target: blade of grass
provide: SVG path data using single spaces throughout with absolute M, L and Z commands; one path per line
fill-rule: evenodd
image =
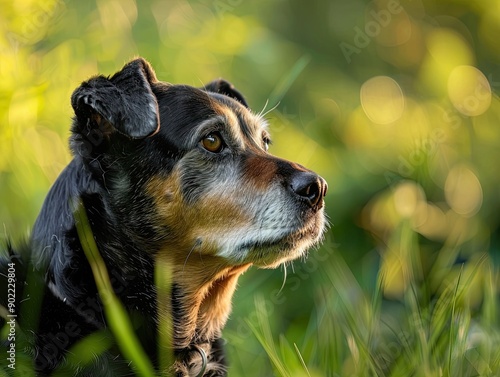
M 57 368 L 55 372 L 50 377 L 65 377 L 73 374 L 75 369 L 81 369 L 95 360 L 96 356 L 102 354 L 113 345 L 111 334 L 107 330 L 102 330 L 91 334 L 78 342 L 68 351 L 64 364 Z
M 371 317 L 374 313 L 366 313 L 371 309 L 365 295 L 356 279 L 342 257 L 337 254 L 331 257 L 335 259 L 335 263 L 332 263 L 332 269 L 325 270 L 326 276 L 331 282 L 338 297 L 339 311 L 343 317 L 345 322 L 345 333 L 351 335 L 353 340 L 352 345 L 356 347 L 360 355 L 359 360 L 362 364 L 356 366 L 360 368 L 368 368 L 373 376 L 380 376 L 380 368 L 370 349 L 370 335 L 366 335 L 373 330 L 368 322 L 367 318 Z
M 294 347 L 295 350 L 301 364 L 304 369 L 305 373 L 306 371 L 307 376 L 311 377 L 306 364 L 300 352 L 300 351 L 297 346 L 296 343 L 293 343 Z
M 142 377 L 151 377 L 155 376 L 154 368 L 148 358 L 141 346 L 132 328 L 131 322 L 123 305 L 115 294 L 110 281 L 106 266 L 99 252 L 90 227 L 85 208 L 81 200 L 72 203 L 73 207 L 73 214 L 75 218 L 77 231 L 84 252 L 91 266 L 92 272 L 102 301 L 105 309 L 105 314 L 110 328 L 117 341 L 118 345 L 126 358 L 131 361 L 138 374 Z
M 309 328 L 304 338 L 313 345 L 310 351 L 308 359 L 311 360 L 317 359 L 315 364 L 321 365 L 323 369 L 328 371 L 328 376 L 332 376 L 337 372 L 343 362 L 345 348 L 343 344 L 344 338 L 343 334 L 338 329 L 338 323 L 337 298 L 332 287 L 326 287 L 321 285 L 317 288 L 323 293 L 319 295 L 315 295 L 316 308 L 315 313 L 315 320 L 310 322 Z M 302 349 L 307 347 L 305 342 Z
M 247 319 L 246 322 L 268 355 L 271 362 L 281 376 L 286 377 L 291 377 L 291 376 L 286 367 L 279 357 L 276 349 L 269 322 L 265 313 L 265 304 L 262 297 L 258 296 L 255 300 L 256 311 L 258 320 L 258 326 Z
M 306 67 L 309 63 L 311 59 L 308 55 L 304 55 L 299 58 L 293 66 L 281 79 L 271 93 L 269 97 L 269 103 L 271 104 L 271 108 L 275 107 L 279 103 L 295 81 L 301 73 Z
M 482 308 L 482 314 L 481 318 L 483 325 L 489 328 L 494 327 L 495 321 L 498 317 L 498 308 L 496 304 L 496 298 L 498 294 L 499 287 L 497 287 L 496 281 L 499 281 L 498 276 L 495 276 L 494 270 L 491 261 L 487 265 L 485 276 L 483 284 L 484 288 L 484 304 Z
M 171 311 L 172 271 L 172 265 L 168 261 L 158 258 L 155 267 L 155 282 L 157 289 L 157 294 L 159 306 L 158 311 L 160 314 L 160 318 L 158 326 L 158 343 L 160 371 L 167 373 L 168 369 L 172 366 L 174 362 L 173 347 L 172 343 L 173 335 L 173 320 L 171 316 Z M 159 307 L 162 305 L 166 307 Z
M 452 348 L 451 348 L 454 343 L 451 338 L 456 331 L 455 328 L 455 323 L 458 319 L 456 313 L 456 306 L 457 300 L 461 299 L 465 295 L 468 288 L 470 287 L 475 276 L 478 274 L 480 267 L 484 265 L 487 259 L 487 255 L 483 254 L 473 266 L 471 271 L 468 274 L 467 278 L 461 285 L 462 278 L 464 275 L 464 265 L 461 266 L 461 269 L 458 277 L 453 296 L 452 307 L 450 330 L 450 343 L 448 365 L 448 375 L 453 375 L 451 372 L 451 368 L 453 364 L 451 359 L 452 355 Z M 470 322 L 470 318 L 465 318 L 465 321 L 467 321 L 467 327 Z
M 449 335 L 449 339 L 448 362 L 448 366 L 447 375 L 451 377 L 452 363 L 453 343 L 454 329 L 455 319 L 456 305 L 460 284 L 461 279 L 463 275 L 464 269 L 464 265 L 462 264 L 455 288 L 453 296 L 451 312 L 451 319 Z

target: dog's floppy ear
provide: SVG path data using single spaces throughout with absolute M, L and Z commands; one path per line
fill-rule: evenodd
M 157 100 L 151 89 L 151 84 L 157 82 L 155 74 L 149 63 L 141 57 L 130 62 L 110 78 L 102 76 L 96 76 L 83 83 L 74 92 L 71 99 L 72 106 L 76 115 L 77 127 L 95 128 L 115 130 L 131 138 L 138 139 L 154 134 L 159 129 L 159 114 Z
M 237 90 L 235 88 L 232 84 L 227 81 L 223 79 L 216 79 L 205 86 L 203 89 L 207 91 L 212 92 L 219 93 L 230 97 L 237 100 L 243 105 L 248 108 L 249 107 L 245 99 L 241 93 Z

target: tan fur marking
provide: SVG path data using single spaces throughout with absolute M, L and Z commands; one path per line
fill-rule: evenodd
M 157 177 L 152 179 L 147 186 L 147 191 L 156 202 L 158 220 L 158 224 L 168 227 L 169 244 L 183 250 L 190 250 L 196 243 L 198 238 L 208 237 L 212 239 L 222 239 L 229 227 L 240 227 L 249 225 L 250 219 L 237 205 L 222 197 L 213 195 L 205 198 L 192 205 L 185 204 L 180 191 L 180 181 L 177 173 L 175 172 L 167 178 Z
M 179 255 L 174 250 L 164 249 L 157 256 L 173 266 L 173 275 L 174 283 L 178 285 L 182 293 L 180 304 L 184 317 L 175 319 L 181 323 L 174 323 L 174 348 L 186 348 L 193 342 L 208 342 L 220 336 L 220 331 L 226 322 L 231 309 L 231 298 L 235 290 L 238 277 L 249 268 L 250 264 L 235 267 L 229 266 L 219 257 L 203 256 L 201 261 L 198 255 L 187 259 L 176 259 Z M 162 303 L 159 307 L 160 320 L 166 317 L 171 318 L 171 307 Z
M 261 190 L 266 190 L 270 185 L 273 179 L 276 175 L 277 169 L 276 163 L 272 157 L 254 155 L 248 158 L 245 162 L 244 170 L 244 174 L 245 178 L 253 184 L 253 186 Z
M 225 259 L 216 256 L 216 246 L 205 240 L 206 236 L 213 240 L 221 239 L 230 227 L 240 227 L 248 225 L 250 220 L 236 205 L 219 197 L 210 197 L 188 206 L 183 200 L 180 190 L 179 173 L 175 172 L 166 178 L 158 177 L 151 180 L 147 186 L 147 191 L 156 202 L 158 223 L 167 227 L 169 233 L 163 247 L 156 256 L 162 262 L 172 266 L 173 283 L 179 286 L 183 295 L 181 305 L 184 317 L 176 320 L 181 322 L 174 325 L 174 348 L 187 348 L 192 341 L 208 341 L 220 336 L 220 331 L 226 321 L 231 309 L 231 298 L 234 292 L 238 277 L 251 265 L 230 266 Z M 159 303 L 159 313 L 160 319 L 171 315 L 170 302 Z

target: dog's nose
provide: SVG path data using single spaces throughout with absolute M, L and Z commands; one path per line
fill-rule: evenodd
M 323 199 L 326 194 L 328 186 L 325 180 L 319 176 L 311 172 L 305 172 L 301 171 L 294 174 L 291 179 L 290 187 L 293 192 L 303 200 L 304 200 L 313 208 L 321 204 Z

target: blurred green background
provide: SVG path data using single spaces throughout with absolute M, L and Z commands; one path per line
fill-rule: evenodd
M 277 106 L 267 115 L 274 142 L 269 152 L 301 163 L 319 173 L 329 182 L 327 209 L 332 226 L 321 249 L 312 251 L 308 259 L 275 271 L 253 270 L 242 277 L 234 301 L 234 310 L 225 332 L 233 376 L 268 376 L 279 371 L 273 352 L 288 366 L 297 364 L 303 370 L 297 348 L 311 375 L 389 375 L 401 357 L 400 350 L 415 343 L 431 344 L 430 355 L 437 351 L 432 345 L 432 320 L 437 300 L 453 287 L 463 287 L 463 294 L 453 296 L 452 315 L 461 307 L 469 320 L 463 340 L 464 365 L 454 375 L 499 375 L 498 301 L 500 229 L 500 100 L 500 2 L 496 0 L 390 0 L 360 1 L 242 0 L 138 1 L 130 0 L 62 1 L 0 0 L 0 218 L 2 239 L 26 237 L 51 184 L 71 158 L 67 143 L 72 112 L 69 99 L 73 90 L 92 74 L 112 74 L 131 58 L 141 55 L 151 62 L 160 80 L 197 86 L 222 76 L 243 92 L 255 112 Z M 403 375 L 440 375 L 440 360 L 427 360 L 423 350 Z M 416 311 L 430 322 L 421 329 L 410 317 Z M 444 331 L 452 333 L 453 323 L 444 318 Z M 416 334 L 419 338 L 401 339 L 401 334 Z M 476 352 L 487 343 L 491 348 Z M 258 342 L 259 333 L 267 342 Z

